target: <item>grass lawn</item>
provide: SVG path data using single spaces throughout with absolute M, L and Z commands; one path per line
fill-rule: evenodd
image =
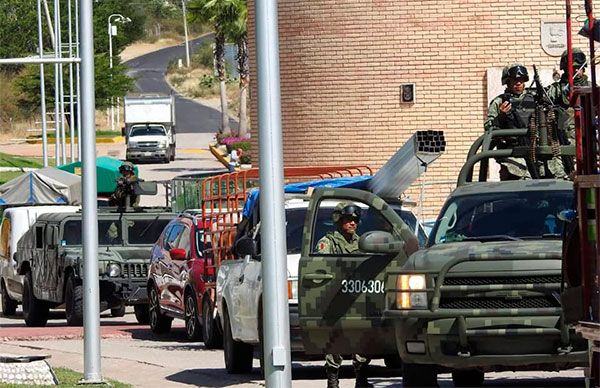
M 12 171 L 10 172 L 0 172 L 0 185 L 1 185 L 17 177 L 22 174 L 23 174 L 23 172 L 17 171 Z
M 41 168 L 43 165 L 43 161 L 39 158 L 21 157 L 3 153 L 0 153 L 0 167 L 18 167 L 37 168 Z
M 96 138 L 108 138 L 117 136 L 121 136 L 121 134 L 120 129 L 118 129 L 114 131 L 106 130 L 96 131 Z M 47 134 L 47 138 L 50 139 L 55 139 L 55 134 L 56 133 L 52 132 Z M 43 137 L 40 135 L 29 136 L 32 138 L 37 138 L 41 139 Z M 66 136 L 66 140 L 70 139 L 69 133 L 67 131 Z
M 86 387 L 105 387 L 108 385 L 89 384 L 91 385 L 77 385 L 83 376 L 83 374 L 69 369 L 61 368 L 55 368 L 54 371 L 58 379 L 59 383 L 57 386 L 66 388 L 69 387 L 77 388 Z M 55 386 L 26 385 L 0 384 L 0 387 L 13 388 L 36 387 L 53 387 Z M 111 387 L 120 388 L 127 388 L 131 387 L 131 385 L 112 380 L 108 380 Z

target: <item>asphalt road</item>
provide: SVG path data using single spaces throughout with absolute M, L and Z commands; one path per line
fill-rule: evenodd
M 185 61 L 185 43 L 176 46 L 165 48 L 130 60 L 124 63 L 130 68 L 128 75 L 136 79 L 136 93 L 149 93 L 174 94 L 176 102 L 176 121 L 177 133 L 215 133 L 220 126 L 220 112 L 212 108 L 198 104 L 177 94 L 164 79 L 168 63 L 181 57 Z M 193 53 L 205 41 L 213 41 L 210 34 L 190 41 L 190 52 Z M 230 120 L 231 128 L 237 128 L 237 124 L 234 120 Z

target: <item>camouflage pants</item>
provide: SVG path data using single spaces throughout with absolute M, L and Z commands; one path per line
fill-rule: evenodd
M 326 354 L 325 360 L 326 362 L 326 367 L 329 367 L 337 369 L 342 365 L 343 357 L 339 354 Z M 360 364 L 368 364 L 370 361 L 370 359 L 357 354 L 353 354 L 352 357 L 353 365 Z

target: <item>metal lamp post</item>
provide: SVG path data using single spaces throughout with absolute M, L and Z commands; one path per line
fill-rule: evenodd
M 117 34 L 116 29 L 114 31 L 111 19 L 115 18 L 115 22 L 116 21 L 123 23 L 131 22 L 131 19 L 120 14 L 111 14 L 108 18 L 108 24 L 109 46 L 109 68 L 112 69 L 113 67 L 113 63 L 112 56 L 113 58 L 112 47 L 112 36 Z M 113 131 L 115 130 L 114 125 L 114 107 L 111 103 L 110 113 L 111 129 Z
M 186 59 L 186 67 L 190 68 L 190 51 L 189 47 L 188 30 L 187 24 L 186 7 L 186 0 L 182 0 L 182 10 L 183 14 L 184 32 L 185 37 Z

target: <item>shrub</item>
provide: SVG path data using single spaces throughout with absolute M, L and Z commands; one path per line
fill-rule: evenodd
M 246 154 L 245 154 L 241 156 L 239 160 L 240 162 L 240 164 L 251 164 L 251 156 Z
M 192 57 L 192 62 L 195 67 L 199 65 L 213 70 L 214 65 L 213 64 L 214 59 L 212 43 L 205 41 L 194 53 Z
M 251 145 L 250 141 L 246 141 L 248 140 L 244 141 L 239 141 L 231 144 L 231 148 L 234 149 L 238 149 L 238 148 L 245 152 L 250 150 L 251 149 Z
M 232 137 L 230 133 L 228 137 L 223 137 L 220 143 L 221 144 L 227 145 L 230 146 L 234 144 L 235 143 L 243 142 L 247 142 L 249 143 L 247 137 Z

